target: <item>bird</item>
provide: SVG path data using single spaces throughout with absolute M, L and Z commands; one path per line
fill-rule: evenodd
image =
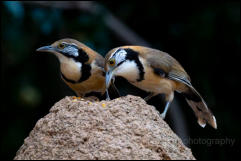
M 147 101 L 151 98 L 155 96 L 160 94 L 164 94 L 165 108 L 160 116 L 165 119 L 168 110 L 170 105 L 174 98 L 174 92 L 181 93 L 185 98 L 187 102 L 194 112 L 197 118 L 199 125 L 204 128 L 207 123 L 217 130 L 217 125 L 215 116 L 214 116 L 204 100 L 197 90 L 192 86 L 190 77 L 184 69 L 177 60 L 167 53 L 160 50 L 142 46 L 135 46 L 132 45 L 128 46 L 123 46 L 115 48 L 109 51 L 106 55 L 105 60 L 106 82 L 106 86 L 107 90 L 112 80 L 115 76 L 122 77 L 130 83 L 138 88 L 150 93 L 145 99 Z
M 106 91 L 105 82 L 105 72 L 104 67 L 105 61 L 104 57 L 84 44 L 74 39 L 69 38 L 65 38 L 57 41 L 50 45 L 41 47 L 35 51 L 42 52 L 46 52 L 54 54 L 58 59 L 60 63 L 60 71 L 62 80 L 74 91 L 79 98 L 90 97 L 92 96 L 101 99 L 105 98 L 105 89 Z M 119 96 L 119 94 L 115 86 L 111 82 L 111 90 L 113 94 Z

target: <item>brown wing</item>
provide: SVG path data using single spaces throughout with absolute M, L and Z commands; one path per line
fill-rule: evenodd
M 104 72 L 105 60 L 102 56 L 98 54 L 99 55 L 96 55 L 95 59 L 97 66 L 101 67 L 103 70 Z
M 148 48 L 144 48 L 142 51 L 146 52 L 143 55 L 141 51 L 140 54 L 140 55 L 145 58 L 152 68 L 157 72 L 159 71 L 161 76 L 163 76 L 164 73 L 166 78 L 173 80 L 189 85 L 191 85 L 191 81 L 190 78 L 186 72 L 177 60 L 168 54 L 164 52 L 154 49 Z

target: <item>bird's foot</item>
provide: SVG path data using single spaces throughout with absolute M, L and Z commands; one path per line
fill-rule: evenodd
M 107 96 L 106 101 L 111 101 L 110 97 L 108 97 Z
M 163 113 L 159 115 L 161 116 L 160 117 L 164 120 L 166 116 L 166 115 L 167 114 Z
M 111 100 L 109 94 L 108 90 L 106 90 L 106 101 L 110 101 Z

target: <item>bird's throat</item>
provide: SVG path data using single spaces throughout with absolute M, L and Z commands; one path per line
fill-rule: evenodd
M 128 61 L 130 60 L 127 61 L 123 63 L 114 71 L 116 76 L 120 76 L 125 78 L 126 79 L 131 82 L 136 82 L 139 78 L 139 73 L 140 73 L 136 63 L 135 61 Z
M 60 62 L 60 67 L 62 75 L 68 80 L 73 80 L 71 81 L 78 82 L 80 80 L 82 73 L 81 71 L 82 67 L 82 63 L 76 62 L 74 60 L 70 59 L 66 59 L 64 62 Z

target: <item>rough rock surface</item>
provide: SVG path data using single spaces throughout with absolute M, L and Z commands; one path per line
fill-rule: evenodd
M 145 101 L 138 97 L 128 96 L 109 101 L 93 102 L 81 100 L 73 100 L 72 97 L 67 97 L 58 102 L 51 108 L 50 113 L 43 118 L 39 120 L 29 136 L 25 139 L 23 144 L 17 153 L 15 160 L 25 159 L 62 159 L 117 159 L 144 159 L 149 160 L 158 159 L 172 159 L 195 159 L 189 149 L 183 145 L 182 141 L 174 134 L 168 125 L 160 118 L 159 113 L 153 106 L 147 105 Z

